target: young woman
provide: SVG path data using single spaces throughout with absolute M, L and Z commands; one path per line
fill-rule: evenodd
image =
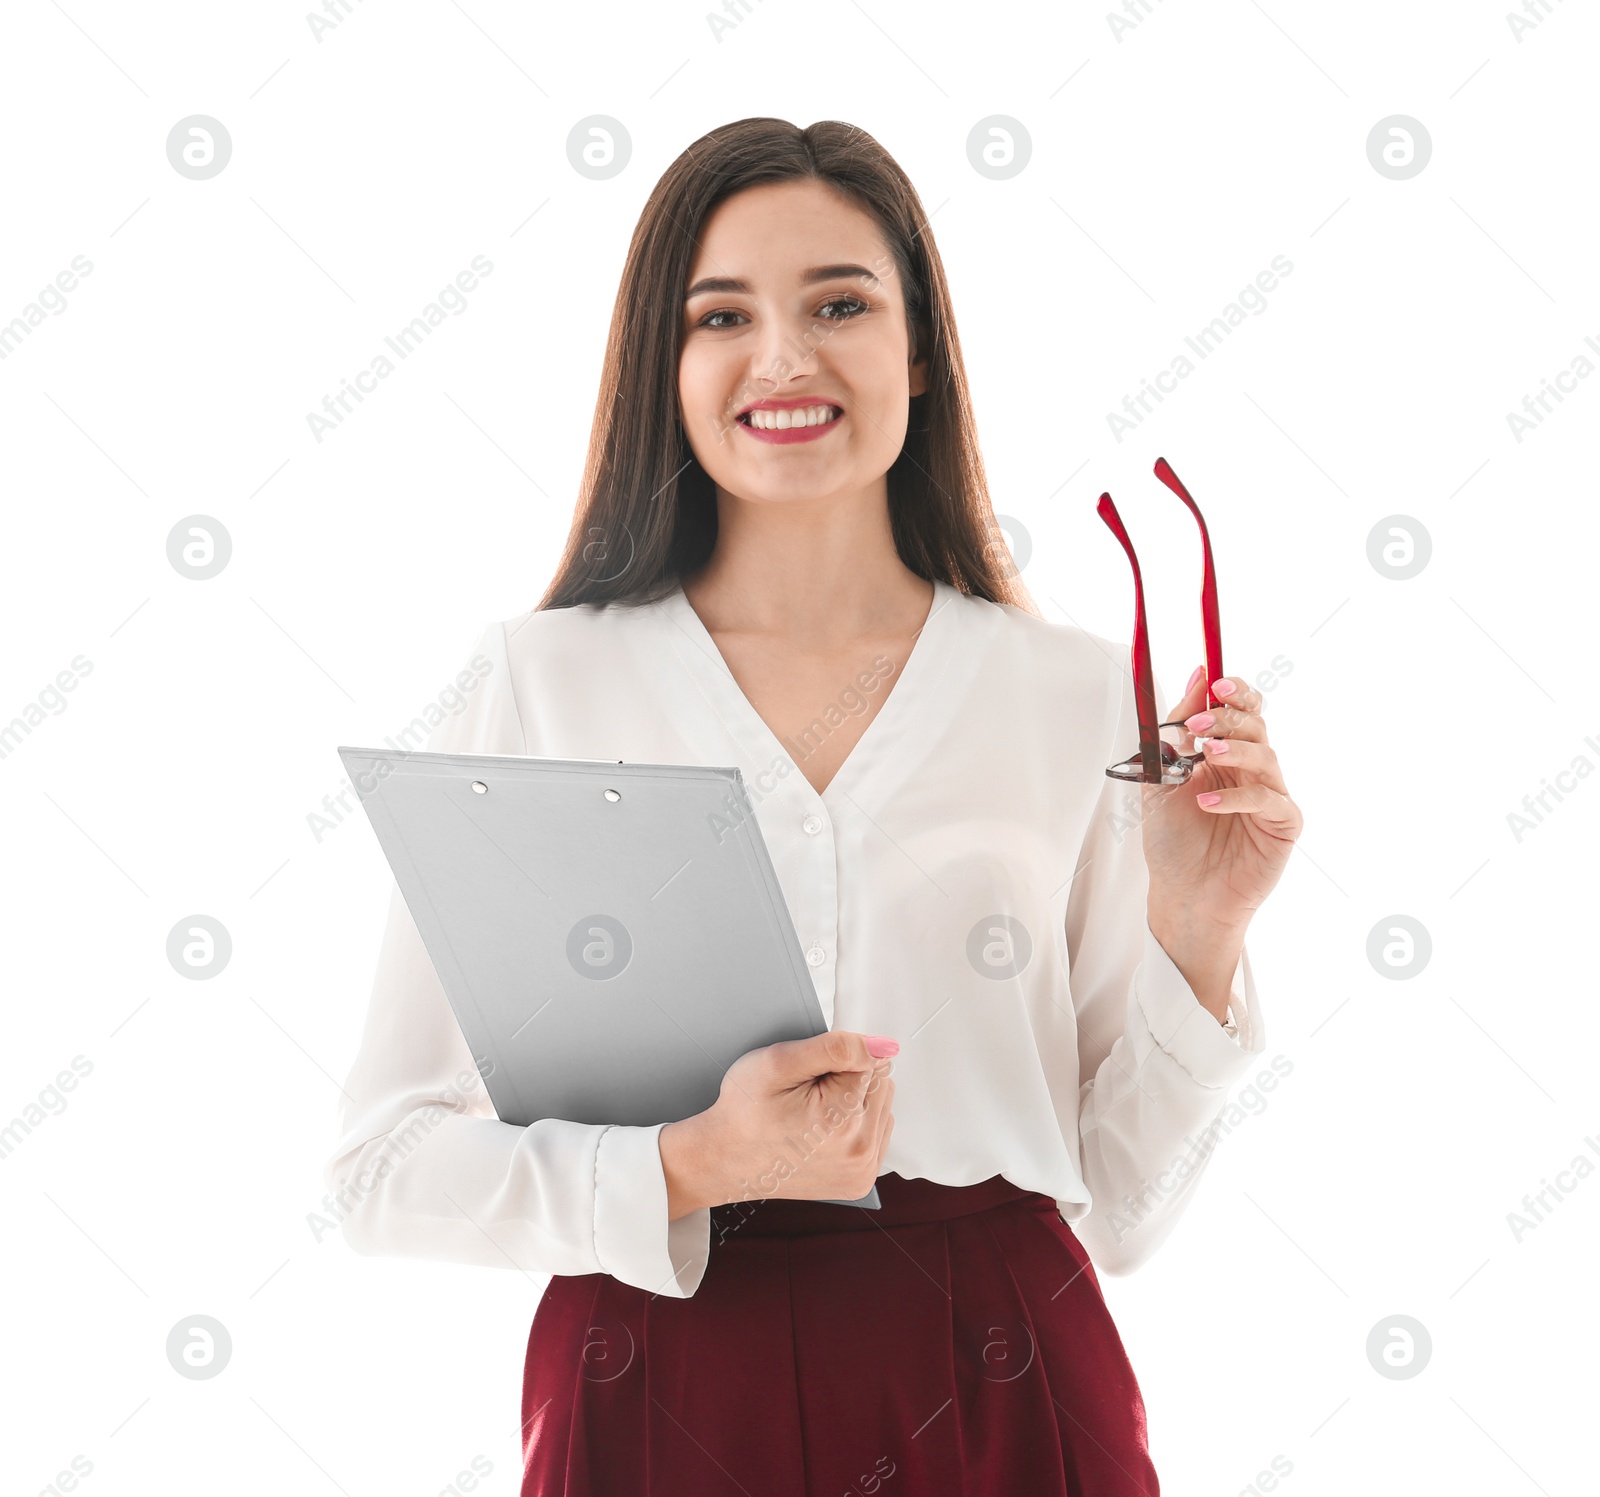
M 394 894 L 369 1019 L 328 1178 L 357 1251 L 430 1256 L 552 1275 L 531 1329 L 523 1394 L 524 1497 L 572 1494 L 1156 1494 L 1141 1396 L 1095 1274 L 1133 1270 L 1167 1237 L 1195 1187 L 1232 1082 L 1256 1063 L 1266 1036 L 1242 939 L 1302 826 L 1245 680 L 1214 681 L 1211 714 L 1199 670 L 1175 710 L 1213 743 L 1184 788 L 1128 787 L 1104 773 L 1138 743 L 1127 648 L 1038 617 L 1015 575 L 990 509 L 944 273 L 916 192 L 878 143 L 852 126 L 752 118 L 712 131 L 672 163 L 642 211 L 616 301 L 583 486 L 563 562 L 539 607 L 483 633 L 475 692 L 429 743 L 453 751 L 741 766 L 831 1032 L 746 1054 L 703 1114 L 654 1128 L 498 1122 L 404 903 Z M 878 1184 L 881 1210 L 839 1205 Z

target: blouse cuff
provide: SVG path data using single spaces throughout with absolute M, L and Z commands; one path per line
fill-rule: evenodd
M 1229 1003 L 1238 1035 L 1232 1038 L 1212 1014 L 1201 1005 L 1192 988 L 1146 923 L 1143 957 L 1135 983 L 1136 999 L 1153 1037 L 1172 1059 L 1202 1086 L 1224 1090 L 1250 1068 L 1252 1058 L 1264 1050 L 1265 1035 L 1247 949 L 1243 948 L 1231 982 Z
M 644 1127 L 616 1125 L 605 1129 L 596 1148 L 594 1194 L 594 1248 L 603 1270 L 624 1283 L 667 1297 L 690 1298 L 698 1287 L 708 1262 L 710 1237 L 710 1210 L 703 1207 L 669 1223 L 666 1181 L 657 1140 L 662 1124 Z

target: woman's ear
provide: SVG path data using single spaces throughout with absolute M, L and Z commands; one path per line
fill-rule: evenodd
M 926 359 L 916 358 L 914 353 L 908 363 L 909 395 L 914 398 L 925 393 L 928 387 L 928 372 Z

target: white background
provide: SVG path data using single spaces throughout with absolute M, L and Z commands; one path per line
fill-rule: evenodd
M 342 778 L 334 747 L 395 734 L 461 669 L 481 628 L 538 600 L 572 513 L 617 278 L 636 215 L 661 170 L 707 128 L 751 114 L 850 120 L 878 137 L 917 184 L 950 277 L 996 508 L 1032 540 L 1024 577 L 1046 617 L 1125 640 L 1133 617 L 1127 565 L 1093 505 L 1110 487 L 1141 546 L 1158 674 L 1171 692 L 1201 658 L 1194 526 L 1149 470 L 1165 454 L 1206 511 L 1218 561 L 1227 668 L 1250 677 L 1287 657 L 1264 710 L 1307 831 L 1249 939 L 1269 1040 L 1293 1071 L 1224 1143 L 1189 1214 L 1151 1265 L 1103 1285 L 1144 1389 L 1164 1492 L 1244 1493 L 1277 1456 L 1285 1493 L 1592 1493 L 1597 1182 L 1586 1176 L 1519 1241 L 1507 1215 L 1579 1155 L 1600 1164 L 1591 918 L 1598 783 L 1589 775 L 1518 839 L 1506 817 L 1580 756 L 1600 766 L 1593 644 L 1595 378 L 1517 441 L 1506 416 L 1596 341 L 1594 11 L 1559 0 L 1518 38 L 1500 4 L 1161 0 L 1119 38 L 1098 5 L 933 10 L 901 0 L 760 0 L 718 41 L 699 3 L 545 7 L 362 0 L 319 43 L 297 6 L 18 1 L 5 7 L 0 324 L 16 317 L 81 254 L 94 268 L 0 363 L 0 724 L 23 712 L 80 655 L 93 668 L 0 763 L 7 997 L 0 1126 L 81 1055 L 93 1071 L 0 1162 L 5 1229 L 3 1488 L 37 1494 L 81 1456 L 87 1492 L 441 1494 L 479 1457 L 488 1494 L 516 1492 L 521 1365 L 539 1277 L 359 1256 L 310 1226 L 369 989 L 390 875 L 363 818 L 315 840 L 306 821 Z M 306 419 L 479 254 L 494 263 L 469 302 L 320 444 Z M 1106 418 L 1280 254 L 1294 269 L 1223 346 L 1120 443 Z M 215 1380 L 177 1377 L 163 1350 L 176 1321 L 203 1313 L 228 1327 L 233 1360 Z M 165 958 L 168 931 L 195 912 L 227 926 L 234 956 L 212 981 L 186 981 Z M 195 182 L 168 165 L 167 133 L 192 113 L 221 120 L 234 144 L 226 170 Z M 222 521 L 234 554 L 212 581 L 180 577 L 165 555 L 171 527 L 194 513 Z M 1021 121 L 1033 143 L 1026 170 L 995 182 L 968 164 L 967 133 L 991 114 Z M 593 113 L 625 123 L 633 159 L 603 183 L 568 166 L 567 132 Z M 1399 1313 L 1428 1328 L 1432 1360 L 1412 1379 L 1380 1377 L 1366 1358 L 1369 1331 Z M 1433 143 L 1425 170 L 1393 181 L 1368 162 L 1368 131 L 1394 113 L 1422 121 Z M 1397 912 L 1427 927 L 1432 960 L 1406 981 L 1367 960 L 1369 931 Z M 1368 533 L 1398 513 L 1432 537 L 1429 565 L 1399 582 L 1368 561 Z

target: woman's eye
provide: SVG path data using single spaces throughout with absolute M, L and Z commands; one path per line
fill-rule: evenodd
M 856 296 L 842 295 L 830 299 L 821 306 L 818 315 L 827 320 L 843 321 L 857 317 L 870 310 L 870 305 Z M 719 320 L 724 319 L 748 320 L 743 313 L 733 309 L 718 309 L 703 316 L 697 325 L 703 328 L 722 330 L 737 326 L 738 322 Z M 836 308 L 843 310 L 829 311 Z

